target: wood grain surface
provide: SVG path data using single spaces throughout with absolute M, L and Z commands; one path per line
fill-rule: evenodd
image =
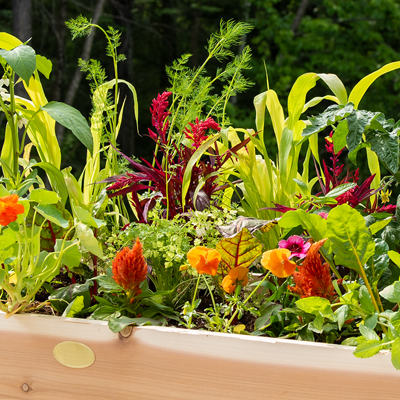
M 149 327 L 134 328 L 127 338 L 109 331 L 106 322 L 31 315 L 16 315 L 7 320 L 0 313 L 0 349 L 1 365 L 0 400 L 32 399 L 39 400 L 90 400 L 139 399 L 150 400 L 231 399 L 235 400 L 258 399 L 304 399 L 309 400 L 342 399 L 387 400 L 400 398 L 400 372 L 392 367 L 389 354 L 383 352 L 372 358 L 363 360 L 355 358 L 350 347 L 285 340 L 184 330 L 171 328 Z M 95 354 L 95 362 L 89 367 L 81 369 L 69 368 L 59 363 L 53 356 L 53 348 L 62 341 L 76 341 L 90 347 Z

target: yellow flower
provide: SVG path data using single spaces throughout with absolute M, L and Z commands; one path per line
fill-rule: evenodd
M 211 249 L 202 246 L 198 246 L 188 251 L 187 258 L 191 266 L 195 268 L 199 274 L 208 274 L 214 276 L 216 275 L 221 258 L 220 254 L 217 250 Z
M 381 201 L 382 203 L 386 203 L 390 201 L 390 196 L 392 192 L 388 190 L 386 192 L 382 191 L 380 191 Z
M 247 274 L 249 270 L 245 267 L 235 267 L 229 271 L 228 275 L 223 279 L 221 284 L 223 288 L 227 293 L 231 293 L 235 291 L 237 283 L 239 282 L 243 286 L 247 285 L 248 281 L 248 277 Z
M 261 263 L 264 268 L 270 270 L 276 277 L 284 278 L 293 274 L 296 268 L 296 263 L 289 260 L 291 253 L 288 249 L 282 248 L 270 250 L 263 253 Z

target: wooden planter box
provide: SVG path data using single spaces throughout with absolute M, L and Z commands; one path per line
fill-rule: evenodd
M 0 348 L 1 362 L 0 399 L 77 400 L 160 399 L 164 400 L 257 399 L 304 399 L 308 400 L 335 399 L 400 399 L 400 373 L 391 365 L 389 352 L 383 352 L 369 359 L 358 359 L 354 357 L 352 347 L 239 335 L 224 334 L 159 327 L 147 327 L 127 328 L 122 335 L 111 333 L 106 322 L 35 315 L 15 315 L 7 320 L 0 313 Z M 86 364 L 91 364 L 83 368 L 75 368 Z

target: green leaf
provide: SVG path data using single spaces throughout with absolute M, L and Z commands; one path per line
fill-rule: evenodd
M 261 315 L 256 319 L 255 324 L 255 330 L 260 330 L 264 329 L 270 325 L 271 317 L 272 315 L 276 315 L 278 312 L 282 310 L 282 306 L 279 304 L 273 303 L 269 303 L 265 306 L 263 306 L 262 310 L 260 310 Z
M 393 263 L 395 263 L 400 269 L 400 255 L 397 251 L 389 250 L 387 254 Z
M 262 245 L 252 236 L 247 228 L 245 228 L 232 238 L 227 238 L 223 239 L 216 245 L 216 249 L 221 255 L 221 261 L 220 266 L 225 272 L 236 267 L 244 267 L 248 268 L 262 253 Z
M 395 283 L 389 286 L 388 286 L 378 293 L 381 295 L 381 296 L 392 303 L 400 303 L 400 281 L 396 281 Z
M 383 347 L 382 342 L 379 340 L 369 340 L 360 344 L 359 344 L 353 353 L 356 357 L 361 358 L 368 358 L 373 356 L 379 352 Z
M 29 198 L 32 201 L 34 201 L 40 204 L 46 205 L 51 204 L 57 204 L 60 199 L 56 192 L 38 188 L 40 189 L 35 189 L 31 191 Z
M 360 324 L 359 327 L 360 332 L 362 335 L 367 341 L 372 340 L 379 340 L 379 337 L 374 330 L 362 324 Z
M 42 73 L 48 80 L 50 75 L 50 74 L 52 70 L 52 62 L 45 57 L 40 55 L 36 55 L 36 69 Z
M 328 215 L 327 223 L 328 229 L 328 236 L 332 244 L 332 248 L 335 253 L 335 261 L 337 265 L 343 265 L 354 270 L 359 271 L 374 253 L 375 249 L 375 244 L 369 231 L 366 227 L 365 221 L 361 214 L 347 204 L 336 206 Z
M 335 313 L 337 317 L 338 326 L 339 330 L 341 330 L 345 321 L 348 319 L 349 310 L 349 306 L 345 304 L 346 305 L 343 305 L 336 310 Z
M 369 131 L 366 135 L 366 141 L 371 143 L 371 150 L 375 152 L 379 158 L 389 170 L 392 174 L 396 174 L 398 170 L 399 166 L 399 143 L 397 134 L 386 133 L 375 131 Z
M 354 110 L 351 114 L 347 116 L 348 128 L 347 143 L 350 154 L 362 141 L 362 136 L 366 129 L 371 123 L 371 121 L 380 113 L 361 110 Z
M 98 219 L 93 217 L 91 213 L 84 209 L 78 206 L 74 205 L 73 201 L 71 202 L 74 213 L 79 220 L 83 223 L 90 226 L 95 228 L 99 228 L 105 225 L 105 221 Z
M 62 315 L 64 317 L 68 317 L 72 318 L 76 315 L 80 313 L 85 307 L 85 305 L 84 296 L 78 296 L 69 304 Z
M 353 104 L 350 103 L 345 106 L 341 105 L 334 105 L 330 106 L 322 113 L 316 116 L 309 118 L 311 125 L 309 125 L 303 130 L 302 134 L 303 138 L 319 132 L 341 120 L 351 114 L 353 110 Z
M 17 242 L 17 237 L 15 233 L 12 229 L 5 229 L 0 237 L 0 247 L 1 249 L 5 249 Z
M 52 305 L 59 313 L 63 313 L 69 303 L 73 301 L 77 296 L 83 296 L 85 300 L 85 307 L 90 307 L 90 301 L 89 282 L 82 284 L 74 284 L 58 289 L 52 293 L 49 297 L 49 299 Z
M 123 288 L 118 284 L 115 281 L 111 276 L 105 275 L 101 275 L 94 279 L 98 282 L 99 286 L 101 286 L 105 291 L 117 293 L 123 291 Z
M 126 327 L 130 325 L 138 326 L 149 325 L 161 325 L 160 321 L 154 320 L 156 319 L 146 318 L 130 318 L 122 316 L 118 318 L 112 317 L 109 319 L 108 324 L 109 327 L 112 332 L 117 333 L 119 332 Z
M 18 74 L 29 86 L 29 81 L 34 72 L 36 68 L 36 54 L 32 47 L 23 44 L 13 49 L 8 51 L 0 48 L 0 54 L 7 62 L 16 74 Z
M 78 242 L 74 242 L 66 240 L 65 239 L 63 254 L 62 255 L 61 263 L 71 269 L 79 266 L 82 257 L 78 247 Z M 64 241 L 60 239 L 56 239 L 56 242 L 54 248 L 54 252 L 60 252 Z
M 334 145 L 334 151 L 337 153 L 346 147 L 347 143 L 346 138 L 347 138 L 348 130 L 348 125 L 347 120 L 343 120 L 338 123 L 338 124 L 336 128 L 334 128 L 334 133 L 332 137 L 332 138 Z
M 34 167 L 39 167 L 43 169 L 46 173 L 49 179 L 51 185 L 54 191 L 58 194 L 64 206 L 66 202 L 68 197 L 68 191 L 65 183 L 64 178 L 60 170 L 50 163 L 48 162 L 39 162 L 34 165 Z
M 64 103 L 56 102 L 48 102 L 45 106 L 41 106 L 41 109 L 47 112 L 53 119 L 59 123 L 72 131 L 72 132 L 83 145 L 88 149 L 90 153 L 93 153 L 93 140 L 89 126 L 86 120 L 79 111 L 72 107 Z
M 382 229 L 392 221 L 393 217 L 389 217 L 382 220 L 377 221 L 371 225 L 369 227 L 371 234 L 374 235 Z
M 355 183 L 345 183 L 340 185 L 339 185 L 328 192 L 325 198 L 335 198 L 347 192 L 356 186 L 358 185 Z
M 0 288 L 2 284 L 6 275 L 6 273 L 5 269 L 0 269 Z
M 324 314 L 326 310 L 326 309 L 331 307 L 330 303 L 327 299 L 315 296 L 316 297 L 309 297 L 301 299 L 296 301 L 296 306 L 302 310 L 308 313 L 316 315 L 320 315 L 321 310 Z
M 372 300 L 367 289 L 365 285 L 362 285 L 359 290 L 359 299 L 361 306 L 366 313 L 368 314 L 372 314 L 375 312 L 375 308 L 372 302 Z
M 332 91 L 338 99 L 342 105 L 347 104 L 347 92 L 341 80 L 334 74 L 326 74 L 320 73 L 322 74 L 318 74 L 319 78 L 323 80 L 328 86 Z
M 375 329 L 376 326 L 378 321 L 378 314 L 376 311 L 374 314 L 367 316 L 365 320 L 364 321 L 364 325 L 368 328 L 373 329 L 371 330 Z
M 400 369 L 400 337 L 397 337 L 392 345 L 391 350 L 391 360 L 394 367 L 398 370 Z
M 44 204 L 45 205 L 38 205 L 34 207 L 35 210 L 46 219 L 64 228 L 68 228 L 69 224 L 69 221 L 65 220 L 59 210 L 53 206 Z
M 387 243 L 381 239 L 378 238 L 374 239 L 375 245 L 375 251 L 372 257 L 368 261 L 364 268 L 368 281 L 375 287 L 377 287 L 378 282 L 381 277 L 385 271 L 389 268 L 389 258 L 388 254 L 389 247 Z
M 92 229 L 86 225 L 82 223 L 78 223 L 76 226 L 76 234 L 80 241 L 83 247 L 91 253 L 100 258 L 103 259 L 103 252 L 97 240 L 94 236 Z

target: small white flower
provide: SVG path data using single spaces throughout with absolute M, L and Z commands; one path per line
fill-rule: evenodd
M 4 86 L 3 85 L 8 87 L 9 85 L 9 79 L 5 78 L 7 79 L 2 79 L 4 78 L 0 79 L 0 87 Z

